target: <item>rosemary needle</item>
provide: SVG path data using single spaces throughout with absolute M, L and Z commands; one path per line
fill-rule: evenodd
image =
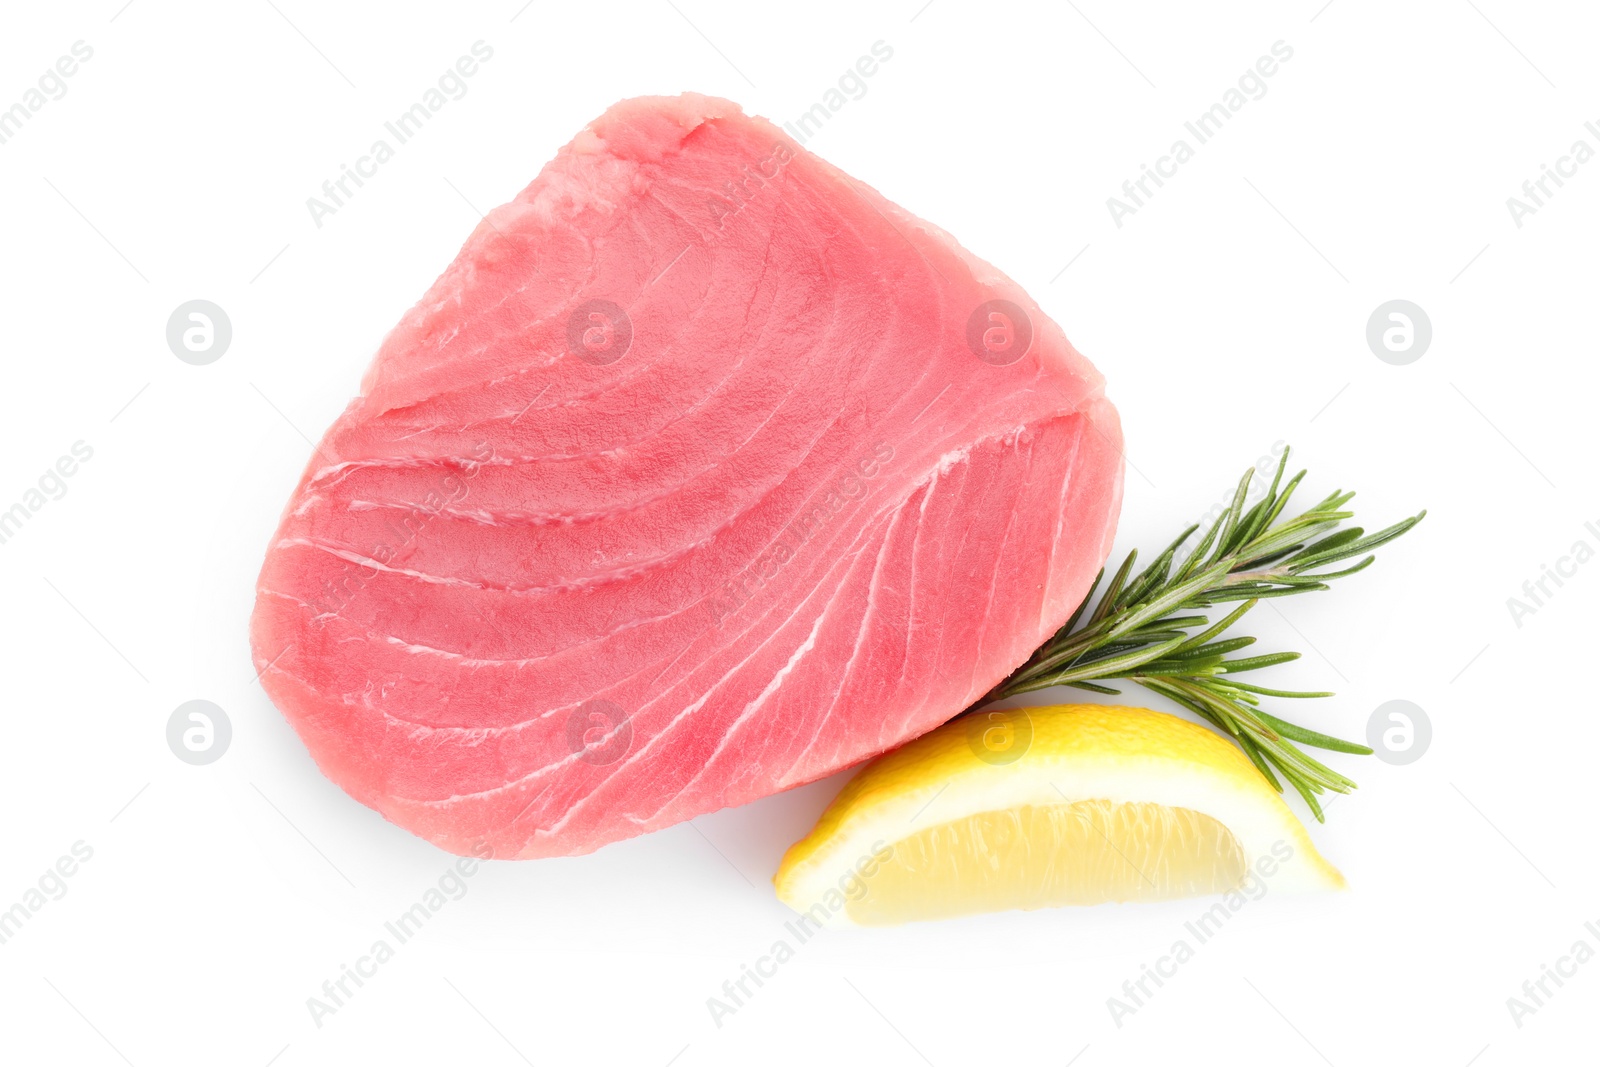
M 1131 552 L 1112 577 L 1092 612 L 1088 609 L 1106 573 L 1103 569 L 1070 620 L 1019 668 L 973 707 L 1059 684 L 1112 695 L 1121 692 L 1103 683 L 1118 679 L 1134 682 L 1187 708 L 1227 733 L 1271 784 L 1281 792 L 1283 780 L 1295 789 L 1320 822 L 1324 814 L 1315 796 L 1325 790 L 1348 792 L 1356 783 L 1304 752 L 1299 745 L 1366 755 L 1372 749 L 1298 726 L 1262 709 L 1262 698 L 1289 699 L 1324 697 L 1332 693 L 1276 690 L 1239 681 L 1237 675 L 1297 659 L 1298 652 L 1229 657 L 1254 644 L 1256 638 L 1222 636 L 1262 599 L 1327 589 L 1330 581 L 1362 570 L 1374 561 L 1373 550 L 1407 532 L 1425 516 L 1425 511 L 1370 535 L 1359 527 L 1340 527 L 1354 513 L 1344 509 L 1355 493 L 1336 491 L 1295 518 L 1282 516 L 1305 471 L 1283 482 L 1290 451 L 1286 448 L 1266 496 L 1247 510 L 1245 504 L 1254 469 L 1244 472 L 1227 510 L 1180 563 L 1177 552 L 1200 527 L 1192 524 L 1141 572 L 1133 573 L 1138 551 Z M 1237 603 L 1213 624 L 1214 608 Z M 1326 569 L 1361 556 L 1354 564 Z

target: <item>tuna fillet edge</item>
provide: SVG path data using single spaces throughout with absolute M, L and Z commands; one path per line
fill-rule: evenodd
M 1121 429 L 1099 374 L 1018 285 L 951 239 L 725 100 L 690 95 L 622 101 L 580 133 L 522 193 L 488 214 L 444 273 L 384 341 L 356 397 L 324 437 L 287 507 L 260 574 L 250 636 L 262 682 L 328 777 L 390 820 L 449 851 L 521 858 L 579 853 L 826 776 L 927 732 L 991 689 L 1065 621 L 1109 552 L 1122 490 Z

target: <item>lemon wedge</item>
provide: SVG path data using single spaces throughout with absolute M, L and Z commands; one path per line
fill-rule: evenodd
M 1001 910 L 1151 900 L 1255 890 L 1259 884 L 1276 891 L 1343 888 L 1344 877 L 1318 854 L 1300 822 L 1238 748 L 1216 733 L 1177 717 L 1139 708 L 1073 705 L 980 712 L 953 721 L 871 762 L 846 785 L 809 835 L 788 849 L 774 880 L 780 900 L 821 924 L 884 925 Z

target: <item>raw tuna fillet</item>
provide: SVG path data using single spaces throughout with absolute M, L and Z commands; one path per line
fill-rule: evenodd
M 1015 283 L 956 243 L 728 101 L 688 95 L 623 101 L 581 132 L 518 197 L 487 215 L 451 265 L 384 341 L 356 398 L 324 437 L 287 509 L 260 575 L 251 641 L 263 684 L 329 778 L 397 824 L 450 851 L 522 858 L 578 853 L 817 779 L 887 750 L 944 722 L 1001 680 L 1067 619 L 1110 549 L 1121 492 L 1121 427 L 1098 373 Z

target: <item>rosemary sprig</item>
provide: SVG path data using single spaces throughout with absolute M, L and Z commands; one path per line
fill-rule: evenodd
M 1339 528 L 1354 513 L 1344 509 L 1355 493 L 1336 491 L 1293 519 L 1281 518 L 1305 470 L 1282 483 L 1290 452 L 1286 448 L 1267 494 L 1251 508 L 1244 507 L 1254 470 L 1244 472 L 1227 512 L 1210 527 L 1191 554 L 1179 562 L 1176 554 L 1200 526 L 1191 525 L 1142 571 L 1133 574 L 1137 551 L 1130 552 L 1091 613 L 1088 609 L 1105 574 L 1103 570 L 1071 618 L 1044 647 L 975 706 L 1060 684 L 1111 695 L 1121 692 L 1103 683 L 1116 679 L 1132 681 L 1191 710 L 1229 734 L 1273 786 L 1281 792 L 1280 776 L 1294 787 L 1320 822 L 1324 815 L 1315 795 L 1326 789 L 1347 793 L 1356 783 L 1303 752 L 1299 745 L 1367 755 L 1372 749 L 1297 726 L 1261 709 L 1262 698 L 1312 698 L 1332 693 L 1277 690 L 1239 681 L 1237 675 L 1300 658 L 1294 651 L 1239 657 L 1231 655 L 1255 643 L 1255 638 L 1222 636 L 1262 599 L 1327 589 L 1328 582 L 1360 571 L 1375 561 L 1371 551 L 1407 532 L 1425 516 L 1425 511 L 1370 535 L 1359 527 Z M 1213 624 L 1211 608 L 1239 602 Z M 1358 563 L 1333 570 L 1325 569 L 1362 555 Z

